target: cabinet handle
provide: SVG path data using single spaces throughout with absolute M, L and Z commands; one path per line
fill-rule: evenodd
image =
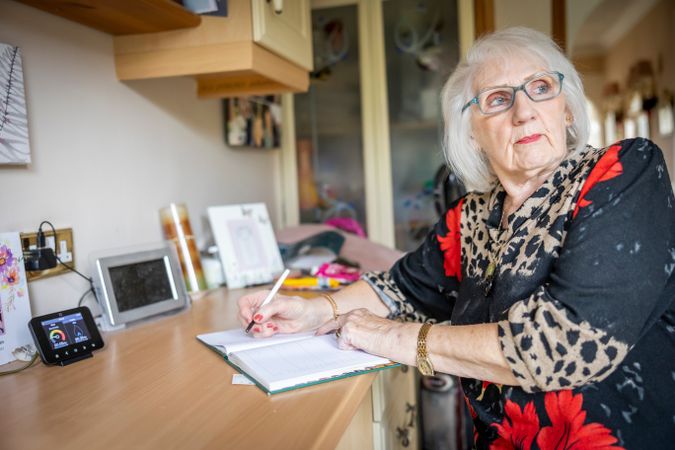
M 407 427 L 412 428 L 416 427 L 415 426 L 416 406 L 407 402 L 406 403 L 406 414 L 410 412 L 410 419 L 408 422 Z
M 283 13 L 283 0 L 267 0 L 267 3 L 273 3 L 273 9 L 275 14 L 280 15 Z
M 403 447 L 406 448 L 410 445 L 409 431 L 407 427 L 401 428 L 402 427 L 397 427 L 396 432 L 397 430 L 397 439 L 399 439 Z
M 396 427 L 397 435 L 397 439 L 399 439 L 402 447 L 407 448 L 410 444 L 410 431 L 415 428 L 416 406 L 413 404 L 406 402 L 405 410 L 406 416 L 409 412 L 410 417 L 406 424 L 401 427 Z

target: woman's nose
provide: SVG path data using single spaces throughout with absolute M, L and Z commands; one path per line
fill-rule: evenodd
M 515 92 L 514 103 L 512 107 L 512 116 L 514 124 L 522 124 L 534 118 L 534 102 L 528 97 L 524 91 L 520 90 Z

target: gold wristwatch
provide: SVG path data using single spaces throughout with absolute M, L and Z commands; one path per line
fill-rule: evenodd
M 435 372 L 428 354 L 426 340 L 429 331 L 432 325 L 431 323 L 424 323 L 421 327 L 419 331 L 417 343 L 417 367 L 421 374 L 425 376 L 433 376 Z

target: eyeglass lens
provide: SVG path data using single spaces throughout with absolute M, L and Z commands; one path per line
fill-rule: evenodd
M 544 101 L 554 98 L 560 93 L 561 87 L 561 80 L 557 74 L 549 74 L 547 73 L 530 80 L 518 87 L 500 87 L 488 90 L 480 94 L 478 98 L 479 109 L 485 114 L 492 114 L 509 109 L 513 104 L 517 90 L 523 90 L 530 99 L 536 102 Z

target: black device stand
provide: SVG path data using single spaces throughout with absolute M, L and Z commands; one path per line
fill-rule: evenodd
M 58 365 L 63 366 L 69 365 L 76 362 L 93 357 L 93 355 L 90 351 L 89 353 L 80 354 L 80 355 L 74 357 L 59 361 Z

